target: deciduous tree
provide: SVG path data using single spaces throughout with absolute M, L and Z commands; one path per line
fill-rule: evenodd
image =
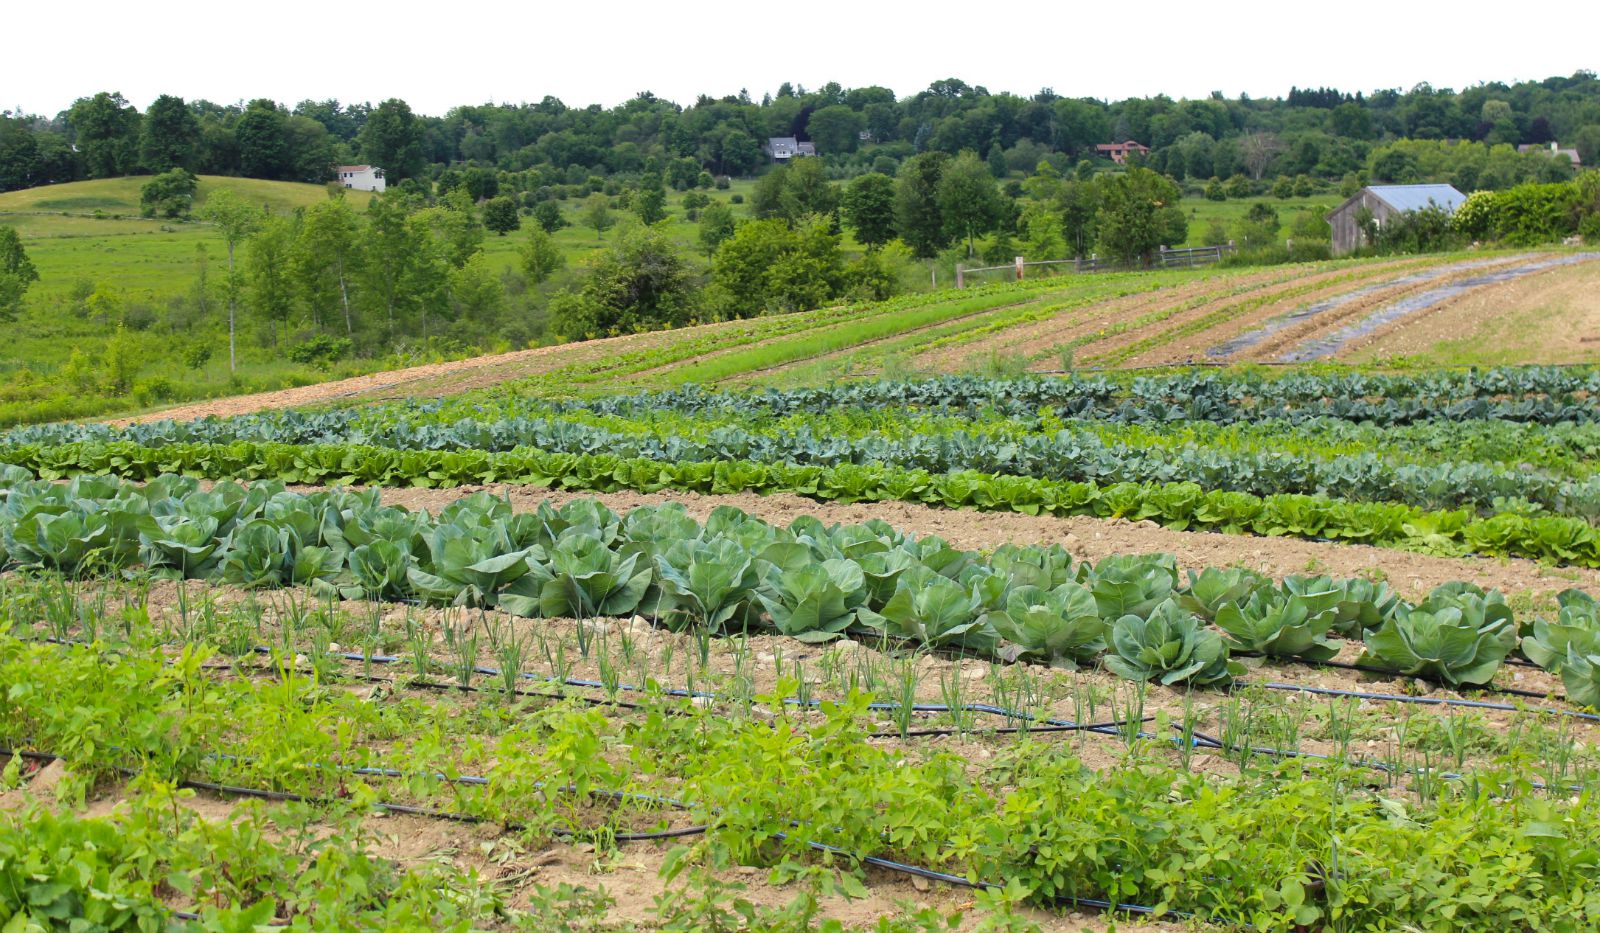
M 875 172 L 858 176 L 846 187 L 842 200 L 842 211 L 845 223 L 852 229 L 855 239 L 870 250 L 877 249 L 892 240 L 895 234 L 895 192 L 894 181 L 886 175 Z
M 228 261 L 226 287 L 228 303 L 229 357 L 230 371 L 237 371 L 236 337 L 237 303 L 241 288 L 235 262 L 236 248 L 258 228 L 264 219 L 263 212 L 228 189 L 220 189 L 210 194 L 197 213 L 199 218 L 215 225 L 225 241 Z
M 200 133 L 198 119 L 182 98 L 170 95 L 161 95 L 150 105 L 143 119 L 140 140 L 140 160 L 146 170 L 159 173 L 174 168 L 193 170 L 197 164 L 197 149 Z
M 420 175 L 426 163 L 426 159 L 423 147 L 424 127 L 416 118 L 405 101 L 392 97 L 382 102 L 370 115 L 358 138 L 359 148 L 368 162 L 383 169 L 391 185 Z
M 13 226 L 0 226 L 0 321 L 14 321 L 20 309 L 23 298 L 28 289 L 39 277 L 36 268 L 27 255 L 20 237 Z
M 520 228 L 521 220 L 516 202 L 510 197 L 501 196 L 492 198 L 483 204 L 483 224 L 485 228 L 501 236 Z

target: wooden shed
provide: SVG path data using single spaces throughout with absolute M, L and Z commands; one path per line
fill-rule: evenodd
M 1380 227 L 1397 215 L 1433 207 L 1442 208 L 1452 213 L 1466 200 L 1466 196 L 1449 184 L 1367 186 L 1326 216 L 1332 228 L 1331 251 L 1333 255 L 1348 254 L 1363 245 L 1364 233 L 1358 220 L 1364 207 Z

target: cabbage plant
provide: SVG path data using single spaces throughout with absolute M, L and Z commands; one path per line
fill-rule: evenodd
M 1163 684 L 1188 683 L 1198 685 L 1226 683 L 1244 671 L 1242 666 L 1230 661 L 1228 647 L 1220 635 L 1205 626 L 1201 620 L 1170 599 L 1159 604 L 1146 618 L 1131 614 L 1123 615 L 1110 628 L 1106 666 L 1123 677 L 1141 681 L 1157 680 Z
M 1434 679 L 1453 686 L 1488 684 L 1512 646 L 1500 630 L 1481 629 L 1466 619 L 1458 607 L 1443 607 L 1433 611 L 1418 609 L 1402 610 L 1364 637 L 1366 649 L 1361 661 L 1399 673 Z
M 1339 646 L 1328 641 L 1326 637 L 1336 619 L 1336 611 L 1325 602 L 1317 603 L 1294 594 L 1270 590 L 1258 590 L 1243 601 L 1225 603 L 1218 611 L 1215 624 L 1228 634 L 1231 647 L 1243 651 L 1278 657 L 1300 657 L 1326 661 L 1338 654 Z
M 864 575 L 853 561 L 836 558 L 812 566 L 779 572 L 757 596 L 772 626 L 781 634 L 812 644 L 837 639 L 855 622 L 867 596 Z
M 1000 657 L 1008 661 L 1029 657 L 1045 661 L 1053 666 L 1069 669 L 1091 662 L 1104 650 L 1108 626 L 1099 614 L 1093 594 L 1086 588 L 1074 582 L 1065 582 L 1051 590 L 1025 585 L 1012 589 L 1003 611 L 990 613 L 987 618 L 1004 641 L 999 650 Z

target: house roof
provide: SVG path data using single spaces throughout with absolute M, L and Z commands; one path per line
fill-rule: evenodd
M 1104 144 L 1098 144 L 1096 148 L 1100 150 L 1131 149 L 1132 148 L 1147 149 L 1149 148 L 1132 139 L 1121 142 L 1117 142 Z
M 370 165 L 362 164 L 360 165 L 341 165 L 336 167 L 336 172 L 362 172 L 373 168 Z
M 1393 209 L 1400 212 L 1422 210 L 1431 206 L 1443 208 L 1452 212 L 1466 200 L 1466 196 L 1450 184 L 1418 184 L 1414 185 L 1393 185 L 1369 186 L 1366 190 Z
M 795 147 L 797 143 L 796 137 L 773 137 L 769 138 L 769 145 L 774 146 L 785 145 L 791 148 Z

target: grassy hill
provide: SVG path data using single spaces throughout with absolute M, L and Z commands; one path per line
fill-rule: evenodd
M 0 215 L 11 213 L 38 213 L 139 216 L 140 192 L 149 175 L 65 183 L 0 193 Z M 328 196 L 322 185 L 219 176 L 200 176 L 195 203 L 203 204 L 211 192 L 226 189 L 276 212 L 285 212 L 323 200 Z M 350 191 L 348 195 L 357 207 L 364 207 L 371 197 L 370 192 Z

